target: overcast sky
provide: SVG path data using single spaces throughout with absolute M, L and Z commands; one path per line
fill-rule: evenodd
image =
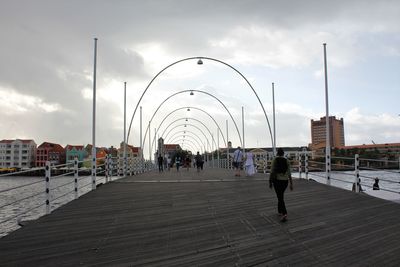
M 400 1 L 354 1 L 350 0 L 326 1 L 214 1 L 168 0 L 150 1 L 0 0 L 0 31 L 1 35 L 0 64 L 0 139 L 29 138 L 39 144 L 45 141 L 67 144 L 89 144 L 92 139 L 92 103 L 94 38 L 98 37 L 96 146 L 117 146 L 123 139 L 123 82 L 127 81 L 127 128 L 140 97 L 153 77 L 169 64 L 185 58 L 202 56 L 217 59 L 232 66 L 242 73 L 252 85 L 264 107 L 272 128 L 272 98 L 271 83 L 275 84 L 277 146 L 305 146 L 311 142 L 310 119 L 316 120 L 325 115 L 325 94 L 323 64 L 323 43 L 327 43 L 329 102 L 330 114 L 344 119 L 346 145 L 400 142 Z M 166 140 L 179 142 L 185 134 L 187 148 L 198 150 L 200 145 L 208 147 L 204 135 L 211 141 L 208 129 L 218 143 L 217 125 L 221 128 L 224 136 L 219 135 L 219 143 L 222 147 L 228 119 L 228 138 L 234 146 L 241 145 L 231 115 L 242 135 L 241 108 L 245 110 L 245 146 L 271 146 L 271 137 L 263 110 L 251 88 L 239 74 L 220 62 L 205 60 L 203 65 L 196 65 L 197 60 L 187 60 L 170 67 L 156 78 L 145 94 L 139 105 L 143 107 L 143 123 L 146 128 L 150 119 L 154 115 L 150 128 L 152 139 L 156 128 L 160 127 L 158 135 L 169 133 Z M 139 147 L 139 108 L 132 122 L 129 143 Z M 183 90 L 197 90 L 191 95 Z M 189 118 L 188 125 L 184 127 L 185 118 Z M 193 107 L 189 112 L 181 107 Z M 161 105 L 162 101 L 175 94 Z

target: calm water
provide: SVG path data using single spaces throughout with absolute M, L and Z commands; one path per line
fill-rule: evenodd
M 45 204 L 46 199 L 45 192 L 45 182 L 44 177 L 0 177 L 0 191 L 28 184 L 32 185 L 0 193 L 0 224 L 0 237 L 5 235 L 10 232 L 19 228 L 17 224 L 17 219 L 22 220 L 31 220 L 36 219 L 45 214 L 46 209 Z M 51 183 L 51 204 L 52 210 L 65 204 L 74 199 L 74 180 L 73 176 L 65 176 L 67 177 L 52 178 Z M 390 172 L 382 171 L 360 171 L 363 189 L 371 189 L 375 176 L 380 179 L 380 188 L 400 192 L 400 172 L 395 170 Z M 354 180 L 354 171 L 348 171 L 346 172 L 332 172 L 331 185 L 349 190 L 351 190 Z M 79 196 L 83 195 L 91 190 L 91 176 L 86 177 L 79 177 Z M 322 183 L 326 183 L 325 173 L 310 173 L 308 177 Z M 97 183 L 104 183 L 104 177 L 97 177 Z M 3 221 L 16 215 L 16 217 L 6 222 Z M 298 173 L 294 173 L 293 176 L 298 178 Z M 1 207 L 9 203 L 14 203 L 5 207 Z M 305 178 L 304 172 L 301 178 Z M 17 215 L 21 213 L 25 213 L 22 215 Z
M 0 191 L 25 185 L 31 184 L 31 185 L 0 193 L 0 236 L 4 236 L 9 232 L 19 228 L 17 224 L 17 219 L 25 221 L 26 220 L 34 220 L 45 214 L 46 210 L 46 193 L 45 195 L 46 186 L 44 177 L 16 177 L 0 177 Z M 74 199 L 74 176 L 64 176 L 66 177 L 51 178 L 51 191 L 50 189 L 51 209 L 53 210 L 69 202 Z M 79 177 L 78 183 L 79 187 L 79 196 L 83 195 L 91 190 L 91 176 L 86 177 Z M 97 183 L 104 182 L 104 177 L 97 177 Z M 6 222 L 3 221 L 16 215 L 16 217 Z M 3 206 L 10 203 L 14 204 L 3 207 Z M 18 214 L 25 213 L 22 215 Z

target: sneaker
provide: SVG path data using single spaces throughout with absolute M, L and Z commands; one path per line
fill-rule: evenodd
M 281 222 L 286 222 L 287 220 L 287 215 L 283 215 L 281 219 Z

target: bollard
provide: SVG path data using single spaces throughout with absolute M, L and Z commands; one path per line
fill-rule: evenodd
M 50 162 L 48 161 L 46 161 L 45 172 L 46 190 L 46 214 L 50 214 L 51 212 L 50 199 L 51 201 L 50 191 L 50 187 L 51 169 Z
M 76 200 L 78 197 L 78 159 L 76 156 L 74 159 L 74 196 Z

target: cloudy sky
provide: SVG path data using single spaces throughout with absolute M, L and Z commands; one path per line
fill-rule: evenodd
M 123 86 L 127 81 L 127 128 L 130 123 L 135 106 L 143 106 L 143 133 L 151 117 L 150 134 L 153 139 L 155 129 L 169 141 L 180 142 L 185 134 L 187 148 L 197 151 L 199 146 L 207 146 L 204 135 L 210 140 L 210 131 L 218 144 L 217 131 L 219 126 L 225 137 L 219 136 L 220 147 L 226 137 L 226 123 L 228 119 L 228 138 L 236 146 L 240 143 L 233 119 L 242 135 L 242 106 L 244 110 L 245 146 L 271 146 L 268 124 L 257 98 L 250 87 L 240 75 L 223 63 L 205 59 L 203 65 L 196 65 L 197 60 L 186 60 L 170 67 L 158 76 L 138 103 L 146 87 L 155 75 L 165 67 L 179 60 L 192 57 L 209 57 L 229 64 L 242 73 L 252 85 L 264 107 L 272 128 L 272 98 L 271 83 L 275 84 L 277 146 L 304 146 L 311 142 L 310 121 L 325 116 L 325 96 L 323 62 L 323 43 L 327 43 L 329 98 L 330 114 L 344 119 L 346 145 L 400 142 L 400 1 L 353 0 L 321 1 L 280 1 L 244 0 L 240 1 L 188 0 L 140 1 L 62 0 L 0 0 L 0 31 L 1 35 L 0 64 L 0 139 L 30 138 L 38 144 L 45 141 L 63 144 L 91 144 L 94 37 L 98 38 L 97 79 L 97 111 L 96 146 L 117 146 L 123 139 Z M 132 122 L 129 143 L 139 146 L 139 108 Z M 187 90 L 195 90 L 192 97 Z M 189 112 L 185 107 L 193 107 Z M 184 127 L 186 117 L 188 126 Z

